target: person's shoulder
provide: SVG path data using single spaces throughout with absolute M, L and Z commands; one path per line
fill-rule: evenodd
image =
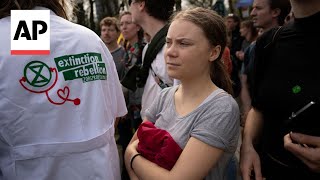
M 122 46 L 120 46 L 110 54 L 125 54 L 126 52 L 125 48 Z
M 211 96 L 211 106 L 221 107 L 222 108 L 224 112 L 229 112 L 233 111 L 238 110 L 238 105 L 234 98 L 229 94 L 225 91 L 221 89 L 219 89 L 215 91 L 217 92 L 212 93 Z
M 75 37 L 78 39 L 94 39 L 99 40 L 100 38 L 95 32 L 88 28 L 82 25 L 80 25 L 65 19 L 55 15 L 56 16 L 52 16 L 51 21 L 52 22 L 51 27 L 54 29 L 64 28 L 64 34 L 68 35 L 70 37 Z
M 10 23 L 10 18 L 11 20 L 10 16 L 5 17 L 1 18 L 0 17 L 0 22 L 1 24 Z
M 0 32 L 2 32 L 9 31 L 10 29 L 10 23 L 11 25 L 10 21 L 11 23 L 10 18 L 10 16 L 2 18 L 0 20 Z M 0 34 L 3 35 L 3 33 Z
M 174 94 L 178 88 L 179 86 L 180 85 L 177 85 L 173 86 L 167 87 L 161 90 L 159 95 L 160 97 L 160 99 L 171 99 Z
M 174 92 L 178 89 L 179 85 L 177 85 L 168 87 L 162 89 L 160 93 L 161 93 L 162 96 L 165 96 L 169 94 L 174 94 Z
M 164 60 L 165 56 L 164 58 L 165 49 L 165 45 L 163 45 L 163 46 L 159 51 L 156 56 L 155 61 L 157 61 L 166 62 Z
M 165 46 L 163 46 L 159 51 L 156 56 L 153 62 L 156 62 L 152 64 L 154 65 L 152 66 L 157 66 L 162 68 L 163 67 L 164 69 L 165 65 L 165 59 L 164 61 L 165 55 L 164 57 Z
M 269 46 L 268 45 L 273 43 L 288 36 L 290 36 L 290 34 L 294 33 L 294 30 L 293 23 L 289 23 L 289 24 L 282 26 L 275 27 L 265 32 L 257 39 L 256 43 L 258 47 L 264 46 L 263 47 Z
M 164 44 L 158 53 L 157 56 L 160 56 L 158 55 L 163 56 L 164 55 L 164 53 L 166 45 Z M 163 57 L 163 58 L 164 58 L 165 57 Z
M 257 39 L 256 43 L 257 45 L 262 44 L 268 44 L 266 43 L 271 42 L 273 35 L 278 31 L 279 27 L 274 27 L 276 28 L 273 28 L 269 30 L 268 30 L 265 32 L 259 37 Z
M 101 40 L 100 39 L 100 38 L 95 32 L 88 28 L 84 26 L 77 24 L 71 22 L 71 23 L 74 27 L 78 31 L 79 35 L 82 35 L 97 39 Z
M 264 52 L 266 48 L 267 47 L 271 46 L 273 42 L 273 39 L 275 35 L 279 29 L 279 27 L 275 27 L 277 28 L 273 28 L 265 32 L 260 36 L 257 38 L 256 43 L 254 49 L 255 47 L 255 54 L 260 54 L 260 52 Z
M 158 103 L 160 107 L 170 105 L 172 102 L 173 97 L 174 99 L 174 94 L 178 87 L 178 85 L 176 86 L 168 87 L 161 90 L 159 94 L 156 95 L 156 99 L 158 100 L 157 104 Z
M 121 48 L 119 48 L 121 52 L 126 53 L 126 49 L 122 46 L 119 47 Z

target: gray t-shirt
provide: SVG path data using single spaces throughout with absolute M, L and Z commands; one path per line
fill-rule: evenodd
M 118 75 L 120 80 L 123 78 L 125 71 L 124 57 L 125 53 L 126 53 L 124 48 L 123 47 L 119 47 L 119 48 L 112 52 L 111 53 L 111 54 L 113 57 L 116 67 Z
M 153 103 L 146 111 L 146 116 L 149 121 L 155 122 L 155 126 L 168 132 L 183 150 L 191 136 L 211 146 L 224 150 L 223 156 L 219 160 L 215 166 L 210 172 L 205 179 L 208 180 L 221 180 L 226 179 L 225 174 L 227 165 L 236 150 L 239 136 L 239 109 L 237 104 L 231 96 L 221 89 L 218 89 L 211 93 L 196 109 L 184 116 L 179 116 L 176 111 L 174 100 L 174 94 L 178 87 L 179 86 L 173 86 L 162 90 L 161 93 Z

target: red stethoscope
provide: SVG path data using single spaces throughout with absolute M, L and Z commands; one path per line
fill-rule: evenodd
M 65 103 L 66 101 L 70 101 L 74 103 L 74 105 L 79 105 L 81 101 L 80 100 L 79 98 L 71 99 L 69 99 L 70 91 L 69 87 L 67 86 L 66 86 L 62 89 L 58 89 L 57 94 L 58 97 L 64 101 L 60 102 L 56 102 L 52 100 L 49 96 L 48 92 L 55 86 L 58 79 L 58 74 L 56 68 L 50 68 L 50 72 L 54 72 L 55 74 L 55 78 L 54 82 L 49 88 L 42 90 L 37 91 L 29 88 L 23 83 L 28 82 L 26 83 L 30 84 L 27 80 L 27 78 L 23 76 L 19 81 L 23 88 L 30 92 L 39 94 L 44 93 L 45 93 L 50 103 L 54 104 L 55 105 L 61 105 Z

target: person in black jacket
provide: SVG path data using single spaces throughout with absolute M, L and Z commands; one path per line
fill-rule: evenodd
M 317 82 L 320 82 L 320 74 L 318 70 L 320 63 L 315 58 L 319 50 L 318 42 L 320 41 L 319 31 L 320 13 L 320 1 L 316 0 L 290 0 L 295 18 L 293 22 L 286 25 L 279 29 L 273 29 L 263 34 L 257 41 L 254 65 L 254 77 L 252 107 L 249 113 L 246 122 L 243 135 L 243 141 L 241 149 L 241 169 L 244 180 L 250 180 L 250 174 L 254 174 L 256 180 L 262 180 L 262 176 L 269 180 L 292 179 L 301 179 L 316 180 L 320 179 L 320 137 L 319 119 L 320 87 Z

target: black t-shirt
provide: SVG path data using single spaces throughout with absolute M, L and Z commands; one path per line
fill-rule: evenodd
M 264 120 L 263 143 L 263 151 L 271 155 L 282 162 L 293 167 L 305 168 L 303 164 L 288 151 L 283 148 L 283 139 L 284 135 L 291 131 L 297 131 L 309 134 L 320 136 L 320 46 L 319 47 L 320 39 L 320 12 L 307 18 L 296 19 L 293 23 L 283 26 L 278 35 L 275 42 L 271 43 L 270 48 L 265 48 L 266 44 L 270 43 L 273 36 L 276 30 L 274 29 L 267 32 L 258 39 L 256 46 L 256 53 L 254 63 L 254 76 L 252 105 L 263 113 Z M 289 117 L 294 113 L 312 101 L 316 103 L 309 108 L 304 112 L 297 116 L 295 123 L 290 123 Z

